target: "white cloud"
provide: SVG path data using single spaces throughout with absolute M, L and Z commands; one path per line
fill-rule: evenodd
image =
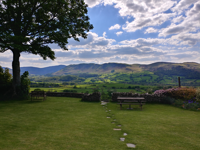
M 197 32 L 200 28 L 200 2 L 198 2 L 194 4 L 194 5 L 191 9 L 186 12 L 186 17 L 184 17 L 180 16 L 175 18 L 172 22 L 179 22 L 181 18 L 182 19 L 184 20 L 178 24 L 175 24 L 173 23 L 169 26 L 160 30 L 159 38 L 160 37 L 165 37 L 172 34 L 179 34 L 183 35 L 183 33 Z
M 144 17 L 140 18 L 142 17 L 135 18 L 135 20 L 129 23 L 128 21 L 125 26 L 122 27 L 122 29 L 128 32 L 136 32 L 134 31 L 139 30 L 145 27 L 152 26 L 157 26 L 162 24 L 170 18 L 174 16 L 176 14 L 170 13 L 168 14 L 164 13 L 160 13 L 162 14 L 158 14 L 150 17 L 145 16 L 147 17 Z
M 175 35 L 165 41 L 168 41 L 169 44 L 178 45 L 194 45 L 198 43 L 196 42 L 200 42 L 200 32 L 198 33 L 182 33 Z
M 119 24 L 115 24 L 115 25 L 110 27 L 109 30 L 120 29 L 121 26 Z
M 180 16 L 173 18 L 172 22 L 175 23 L 179 23 L 186 18 L 181 15 Z
M 200 0 L 180 0 L 180 1 L 175 7 L 171 8 L 172 11 L 176 11 L 176 12 L 180 13 L 184 10 L 190 8 L 188 7 L 195 3 L 199 1 Z
M 85 0 L 85 3 L 89 5 L 88 6 L 91 8 L 94 7 L 98 5 L 103 1 L 101 0 Z
M 115 34 L 118 36 L 122 34 L 124 32 L 120 31 Z
M 99 37 L 96 33 L 90 32 L 88 33 L 88 37 L 87 39 L 81 38 L 80 37 L 80 42 L 76 41 L 72 39 L 70 39 L 68 45 L 68 49 L 73 48 L 71 47 L 76 48 L 92 47 L 94 48 L 95 47 L 103 46 L 107 46 L 113 43 L 114 42 L 116 41 L 113 39 L 107 39 L 106 36 L 104 36 L 105 35 L 107 34 L 105 32 L 103 33 L 103 37 Z
M 150 27 L 147 29 L 146 28 L 145 34 L 150 33 L 156 33 L 158 30 L 154 28 Z
M 103 37 L 107 37 L 106 34 L 106 32 L 103 32 Z

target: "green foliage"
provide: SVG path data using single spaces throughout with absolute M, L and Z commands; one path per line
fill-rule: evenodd
M 28 71 L 25 71 L 21 76 L 21 85 L 22 86 L 18 87 L 18 92 L 20 97 L 24 99 L 28 99 L 29 98 L 30 84 L 30 79 L 28 77 L 29 74 Z
M 161 103 L 166 104 L 170 104 L 170 105 L 174 104 L 176 100 L 174 98 L 168 97 L 163 97 L 161 101 Z M 181 103 L 183 103 L 182 101 Z
M 100 89 L 98 88 L 100 87 L 95 87 L 97 88 L 93 88 L 92 91 L 94 93 L 98 93 Z
M 11 95 L 12 93 L 11 94 L 12 90 L 12 76 L 9 72 L 9 69 L 7 68 L 6 67 L 3 71 L 3 69 L 0 65 L 0 96 L 4 97 L 2 96 L 7 95 Z
M 200 102 L 200 88 L 197 88 L 196 91 L 196 100 Z
M 196 102 L 187 102 L 189 103 L 184 103 L 184 106 L 183 106 L 185 109 L 196 110 L 199 108 L 200 108 L 200 103 Z
M 56 43 L 62 50 L 67 50 L 68 39 L 72 38 L 77 41 L 79 41 L 79 37 L 87 38 L 87 34 L 93 27 L 89 22 L 89 17 L 85 14 L 87 14 L 87 4 L 85 4 L 84 0 L 50 0 L 44 1 L 38 0 L 34 0 L 29 1 L 25 0 L 21 1 L 11 0 L 4 0 L 0 2 L 0 52 L 4 52 L 10 49 L 13 53 L 13 83 L 14 93 L 18 95 L 16 91 L 17 86 L 20 86 L 20 67 L 19 63 L 20 53 L 25 52 L 30 53 L 41 56 L 45 61 L 48 57 L 52 60 L 56 59 L 55 58 L 55 54 L 48 44 Z M 23 87 L 22 90 L 24 92 L 25 89 Z
M 88 94 L 89 94 L 89 91 L 86 91 L 83 93 Z
M 181 107 L 182 109 L 184 102 L 182 100 L 178 99 L 179 100 L 174 100 L 176 101 L 172 104 L 177 107 Z
M 29 86 L 34 87 L 60 87 L 60 85 L 55 83 L 47 83 L 43 82 L 41 83 L 37 83 L 31 82 L 31 85 Z
M 92 30 L 93 26 L 89 22 L 89 18 L 90 17 L 86 16 L 87 12 L 87 6 L 83 0 L 77 1 L 66 1 L 52 0 L 48 0 L 48 2 L 36 1 L 18 1 L 11 0 L 7 1 L 0 2 L 0 19 L 1 17 L 0 26 L 0 41 L 4 43 L 1 46 L 1 52 L 5 52 L 7 50 L 11 48 L 12 51 L 18 50 L 40 55 L 44 60 L 48 57 L 51 59 L 55 59 L 54 53 L 51 49 L 47 44 L 50 43 L 55 43 L 59 45 L 62 49 L 67 50 L 66 46 L 69 38 L 74 38 L 74 40 L 79 41 L 78 36 L 85 38 L 87 37 L 86 31 Z
M 33 90 L 36 91 L 45 91 L 38 88 Z

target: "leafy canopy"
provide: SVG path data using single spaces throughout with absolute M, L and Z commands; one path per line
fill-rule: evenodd
M 84 0 L 0 0 L 0 52 L 4 52 L 8 50 L 15 51 L 32 53 L 33 54 L 39 54 L 44 59 L 49 58 L 53 60 L 55 59 L 55 54 L 47 44 L 55 43 L 59 45 L 63 50 L 67 50 L 66 46 L 69 38 L 73 38 L 78 41 L 79 41 L 78 37 L 87 38 L 87 32 L 94 27 L 89 23 L 89 17 L 85 14 L 87 14 L 87 6 L 84 2 Z

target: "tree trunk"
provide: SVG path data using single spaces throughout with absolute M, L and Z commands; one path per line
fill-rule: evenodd
M 20 52 L 18 50 L 14 50 L 12 51 L 13 53 L 13 60 L 12 65 L 13 79 L 13 89 L 14 91 L 13 96 L 16 96 L 17 94 L 17 86 L 20 86 L 21 85 L 20 72 L 20 64 L 19 60 L 20 56 Z

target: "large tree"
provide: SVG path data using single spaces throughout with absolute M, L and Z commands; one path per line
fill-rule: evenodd
M 55 43 L 64 50 L 67 50 L 66 46 L 69 38 L 73 38 L 78 41 L 79 41 L 78 37 L 88 38 L 86 32 L 87 32 L 94 27 L 89 23 L 89 18 L 87 15 L 87 6 L 83 0 L 0 0 L 0 52 L 4 52 L 8 50 L 11 50 L 13 54 L 13 60 L 12 64 L 13 74 L 13 85 L 14 91 L 16 91 L 16 87 L 20 85 L 20 62 L 19 60 L 21 52 L 25 52 L 40 55 L 44 60 L 48 58 L 54 61 L 55 57 L 55 53 L 47 44 Z

